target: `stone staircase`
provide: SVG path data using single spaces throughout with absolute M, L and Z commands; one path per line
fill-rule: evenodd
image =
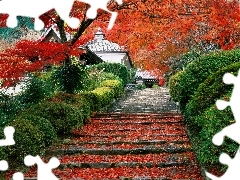
M 86 179 L 133 179 L 137 180 L 150 179 L 168 180 L 177 179 L 186 179 L 199 180 L 203 179 L 191 148 L 191 146 L 183 126 L 181 116 L 175 113 L 154 113 L 150 114 L 144 113 L 104 113 L 94 115 L 91 119 L 91 123 L 84 126 L 83 130 L 75 132 L 75 137 L 71 139 L 65 139 L 60 145 L 48 150 L 47 154 L 51 156 L 57 156 L 61 162 L 60 168 L 54 170 L 54 174 L 61 179 L 75 180 Z
M 182 118 L 178 111 L 177 105 L 169 100 L 169 92 L 165 89 L 146 89 L 142 91 L 131 91 L 126 97 L 115 103 L 115 105 L 109 112 L 96 114 L 91 117 L 91 122 L 85 125 L 82 130 L 75 131 L 73 137 L 65 137 L 59 144 L 52 147 L 47 151 L 49 158 L 55 156 L 60 160 L 61 164 L 58 168 L 53 170 L 54 174 L 62 180 L 131 180 L 148 180 L 152 179 L 161 180 L 203 180 L 200 169 L 191 148 L 191 145 L 182 122 Z M 25 176 L 32 177 L 36 177 L 36 169 L 34 169 Z
M 174 102 L 170 100 L 170 96 L 169 92 L 167 88 L 161 88 L 155 89 L 151 88 L 147 88 L 143 90 L 136 90 L 128 91 L 127 95 L 123 98 L 122 98 L 117 102 L 115 104 L 110 110 L 109 108 L 109 112 L 115 112 L 140 113 L 152 113 L 157 112 L 155 113 L 162 112 L 179 112 L 178 107 Z

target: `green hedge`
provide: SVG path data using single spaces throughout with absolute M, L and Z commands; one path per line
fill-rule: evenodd
M 60 102 L 43 102 L 43 103 L 33 106 L 27 110 L 27 112 L 44 118 L 49 120 L 58 134 L 66 134 L 70 133 L 76 128 L 81 128 L 83 123 L 83 116 L 81 111 L 72 105 Z
M 43 131 L 43 139 L 46 146 L 49 146 L 53 144 L 57 140 L 57 136 L 56 132 L 54 128 L 50 122 L 50 121 L 46 119 L 39 116 L 34 115 L 30 114 L 22 113 L 21 114 L 20 113 L 16 119 L 22 119 L 30 121 L 34 126 L 38 127 L 38 128 L 42 133 Z
M 240 68 L 240 63 L 238 62 L 239 63 L 234 63 L 224 68 L 209 76 L 204 82 L 200 84 L 197 90 L 195 91 L 193 96 L 186 106 L 186 108 L 184 112 L 185 119 L 192 121 L 193 121 L 195 116 L 204 112 L 205 109 L 209 107 L 216 102 L 217 98 L 218 99 L 224 94 L 232 90 L 233 86 L 234 85 L 226 85 L 223 81 L 222 79 L 224 74 L 228 72 L 237 75 L 238 71 Z
M 35 75 L 35 76 L 30 77 L 32 78 L 27 84 L 26 88 L 23 93 L 19 96 L 19 99 L 21 102 L 25 107 L 26 108 L 43 100 L 47 97 L 52 95 L 54 91 L 54 87 L 52 83 L 49 79 L 45 79 L 40 76 L 39 77 Z
M 89 106 L 90 106 L 90 110 L 93 112 L 99 110 L 99 108 L 101 105 L 97 98 L 97 95 L 93 93 L 91 91 L 89 92 L 85 92 L 79 93 L 79 94 L 84 101 L 88 102 Z
M 177 83 L 176 86 L 170 87 L 175 89 L 182 96 L 176 101 L 180 102 L 182 109 L 184 109 L 189 100 L 194 93 L 194 91 L 196 91 L 198 87 L 209 75 L 214 73 L 220 69 L 229 65 L 236 62 L 239 62 L 240 58 L 240 50 L 233 50 L 231 51 L 225 51 L 210 53 L 212 54 L 202 56 L 189 64 L 188 65 L 185 70 L 181 73 L 179 81 L 181 83 Z
M 117 76 L 121 79 L 122 79 L 124 88 L 128 82 L 130 77 L 129 72 L 126 66 L 122 64 L 118 63 L 99 63 L 99 64 L 91 66 L 90 70 L 91 69 L 95 69 L 95 68 L 99 70 L 103 70 L 104 72 L 111 73 Z
M 97 88 L 91 92 L 96 95 L 97 99 L 96 97 L 97 104 L 101 105 L 100 106 L 100 108 L 102 108 L 109 105 L 110 104 L 111 104 L 114 98 L 114 92 L 111 88 L 107 87 L 99 87 L 101 88 Z
M 224 141 L 223 145 L 219 146 L 213 145 L 212 140 L 213 136 L 227 126 L 233 123 L 234 122 L 234 118 L 231 111 L 230 107 L 227 107 L 225 110 L 221 111 L 217 109 L 215 105 L 212 105 L 211 107 L 205 110 L 205 112 L 195 117 L 199 127 L 200 126 L 203 128 L 198 132 L 192 132 L 190 138 L 191 136 L 192 144 L 193 148 L 201 165 L 205 167 L 216 167 L 216 165 L 220 165 L 219 162 L 219 157 L 222 152 L 224 152 L 228 154 L 233 157 L 237 150 L 239 146 L 236 142 L 232 141 L 231 139 L 225 138 Z M 232 93 L 228 93 L 220 98 L 221 99 L 229 100 L 230 94 Z
M 101 87 L 109 87 L 113 89 L 114 91 L 114 97 L 116 98 L 121 96 L 123 92 L 123 86 L 121 81 L 115 80 L 106 80 L 101 83 Z
M 52 98 L 48 99 L 48 101 L 57 102 L 63 102 L 72 105 L 77 108 L 81 111 L 84 119 L 84 122 L 88 121 L 90 118 L 91 113 L 92 113 L 91 109 L 91 105 L 90 102 L 92 101 L 85 98 L 81 96 L 83 95 L 77 94 L 70 94 L 63 92 L 57 92 Z
M 23 119 L 16 119 L 9 123 L 8 126 L 13 126 L 15 129 L 14 137 L 15 143 L 15 145 L 9 146 L 4 147 L 4 150 L 10 159 L 11 158 L 15 159 L 19 162 L 23 162 L 23 160 L 25 156 L 30 154 L 34 156 L 44 154 L 43 149 L 45 148 L 44 137 L 44 132 L 40 131 L 38 127 L 31 122 L 27 120 Z
M 172 76 L 170 77 L 168 85 L 170 95 L 171 95 L 172 100 L 176 102 L 180 101 L 181 97 L 181 93 L 180 95 L 179 91 L 180 93 L 179 88 L 174 88 L 180 86 L 178 85 L 180 82 L 180 77 L 183 72 L 184 71 L 180 71 L 178 72 Z

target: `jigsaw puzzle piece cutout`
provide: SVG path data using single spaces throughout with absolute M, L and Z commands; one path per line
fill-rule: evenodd
M 226 153 L 222 153 L 219 158 L 219 161 L 223 164 L 228 165 L 228 169 L 227 170 L 221 177 L 217 177 L 207 172 L 205 172 L 207 177 L 211 179 L 212 180 L 239 180 L 240 176 L 240 170 L 239 172 L 240 162 L 240 150 L 239 148 L 234 158 L 233 159 L 228 155 Z
M 13 180 L 24 180 L 24 176 L 23 173 L 19 172 L 15 173 L 14 173 L 12 177 Z
M 31 166 L 35 164 L 37 164 L 38 168 L 37 173 L 38 180 L 44 180 L 49 179 L 54 180 L 58 180 L 58 178 L 52 173 L 52 169 L 56 168 L 60 165 L 60 161 L 57 158 L 53 157 L 50 159 L 48 163 L 44 163 L 40 157 L 38 156 L 33 156 L 29 155 L 24 158 L 24 164 L 27 166 Z
M 239 132 L 240 127 L 240 123 L 236 122 L 237 123 L 234 123 L 224 128 L 219 132 L 213 136 L 212 142 L 216 145 L 218 146 L 222 145 L 225 136 L 230 138 L 236 142 L 240 144 L 240 137 L 238 133 L 235 132 Z
M 0 142 L 0 146 L 5 146 L 14 145 L 15 143 L 14 139 L 13 138 L 13 137 L 15 130 L 12 126 L 7 126 L 9 127 L 5 127 L 4 130 L 5 139 L 1 139 Z
M 90 19 L 95 19 L 97 17 L 97 13 L 98 9 L 100 9 L 105 10 L 105 11 L 110 13 L 111 15 L 110 22 L 109 20 L 108 30 L 112 29 L 113 26 L 116 20 L 117 16 L 117 12 L 110 11 L 107 7 L 109 0 L 97 0 L 99 1 L 91 0 L 79 0 L 79 1 L 89 4 L 91 6 L 87 11 L 86 16 Z M 123 3 L 122 0 L 118 0 L 116 1 L 120 6 Z
M 8 162 L 4 160 L 1 160 L 0 163 L 0 171 L 6 171 L 8 168 Z
M 234 74 L 229 73 L 225 73 L 223 76 L 223 82 L 226 84 L 235 84 L 237 79 L 238 78 L 233 75 Z
M 78 19 L 73 17 L 69 17 L 74 1 L 75 0 L 20 0 L 3 0 L 1 1 L 0 2 L 0 13 L 9 14 L 9 16 L 6 23 L 8 27 L 13 28 L 17 26 L 18 22 L 17 20 L 17 16 L 21 16 L 30 17 L 35 19 L 34 26 L 35 30 L 40 30 L 44 28 L 44 24 L 42 20 L 39 19 L 39 15 L 40 16 L 45 13 L 52 9 L 55 9 L 56 11 L 63 20 L 72 28 L 77 28 L 80 22 L 80 20 Z

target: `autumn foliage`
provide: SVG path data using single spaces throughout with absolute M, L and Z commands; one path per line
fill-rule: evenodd
M 237 0 L 156 0 L 140 0 L 124 0 L 122 6 L 112 1 L 109 2 L 109 9 L 118 12 L 117 20 L 112 30 L 106 32 L 106 36 L 109 40 L 117 42 L 127 48 L 136 66 L 140 66 L 146 69 L 158 69 L 158 74 L 163 74 L 168 70 L 169 62 L 169 58 L 185 52 L 190 48 L 200 42 L 217 44 L 221 49 L 231 49 L 238 46 L 240 33 L 239 26 L 240 19 L 239 4 Z M 1 59 L 0 78 L 8 79 L 20 77 L 23 73 L 41 68 L 45 63 L 56 63 L 66 60 L 69 56 L 78 54 L 76 47 L 90 39 L 98 26 L 105 30 L 111 15 L 99 9 L 97 19 L 86 19 L 86 11 L 90 6 L 79 1 L 75 1 L 70 15 L 79 18 L 81 22 L 78 29 L 72 29 L 66 26 L 63 20 L 52 10 L 42 15 L 41 18 L 47 27 L 56 24 L 60 33 L 61 39 L 61 44 L 52 43 L 30 42 L 23 41 L 18 43 L 15 48 L 9 49 L 0 54 Z M 1 15 L 0 20 L 2 28 L 6 25 L 5 21 L 8 15 Z M 39 59 L 33 62 L 28 60 L 38 55 Z M 66 32 L 70 33 L 72 37 L 69 41 L 66 37 Z

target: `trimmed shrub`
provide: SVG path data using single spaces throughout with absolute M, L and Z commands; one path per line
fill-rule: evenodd
M 186 68 L 181 74 L 179 78 L 179 82 L 176 86 L 170 87 L 175 89 L 175 91 L 179 91 L 179 94 L 181 94 L 181 97 L 177 100 L 180 102 L 180 106 L 184 109 L 189 100 L 194 93 L 197 89 L 199 85 L 200 84 L 211 74 L 226 66 L 236 62 L 239 62 L 240 58 L 240 50 L 234 50 L 230 51 L 225 51 L 217 52 L 202 56 L 198 58 L 189 64 L 188 64 Z
M 4 150 L 3 147 L 0 147 L 0 160 L 6 160 L 7 161 L 8 160 L 8 156 Z
M 78 63 L 71 62 L 73 63 L 66 64 L 65 66 L 57 67 L 54 71 L 52 77 L 52 78 L 54 82 L 60 91 L 64 91 L 64 92 L 72 94 L 79 91 L 84 89 L 85 85 L 85 80 L 87 79 L 88 75 L 88 74 L 84 66 L 83 66 Z
M 89 72 L 89 77 L 86 84 L 84 88 L 84 91 L 91 91 L 95 89 L 96 88 L 100 87 L 101 82 L 107 80 L 118 80 L 122 82 L 122 79 L 121 79 L 116 75 L 112 73 L 110 73 L 104 72 L 95 68 L 94 70 L 91 66 L 89 70 L 88 74 Z
M 231 85 L 226 85 L 223 81 L 222 79 L 224 74 L 228 72 L 237 75 L 238 71 L 240 68 L 240 62 L 238 62 L 230 65 L 224 68 L 209 76 L 204 82 L 200 84 L 197 90 L 195 91 L 193 96 L 189 102 L 186 106 L 184 113 L 185 118 L 191 120 L 189 121 L 193 121 L 195 116 L 196 116 L 201 113 L 203 113 L 205 109 L 209 107 L 216 102 L 216 100 L 220 98 L 223 95 L 231 90 L 232 90 L 233 86 Z
M 180 81 L 180 77 L 183 72 L 184 71 L 180 71 L 175 74 L 176 75 L 171 76 L 168 85 L 169 83 L 168 89 L 169 87 L 169 92 L 171 96 L 172 100 L 176 101 L 177 103 L 180 100 L 181 96 L 179 89 L 180 89 L 179 85 Z
M 44 102 L 42 103 L 34 106 L 28 109 L 28 113 L 31 113 L 49 120 L 58 134 L 66 134 L 71 133 L 73 129 L 81 128 L 83 123 L 83 117 L 82 112 L 75 107 L 71 105 L 65 103 L 59 102 Z
M 96 65 L 91 66 L 91 69 L 94 69 L 103 70 L 104 72 L 111 73 L 117 76 L 121 79 L 122 79 L 124 88 L 128 82 L 129 78 L 130 77 L 129 72 L 126 66 L 122 64 L 118 63 L 107 63 L 103 62 L 105 63 L 100 63 Z
M 112 103 L 112 102 L 114 98 L 114 93 L 112 89 L 108 87 L 99 87 L 101 88 L 97 88 L 91 92 L 96 95 L 97 99 L 97 103 L 100 104 L 100 108 L 102 108 Z
M 109 87 L 113 89 L 114 91 L 114 97 L 116 98 L 121 96 L 123 92 L 123 89 L 122 82 L 117 80 L 106 80 L 101 83 L 101 87 Z
M 0 147 L 0 160 L 4 160 L 8 161 L 8 156 L 3 149 L 3 147 Z M 6 172 L 2 171 L 0 171 L 0 180 L 5 180 L 6 178 Z
M 22 119 L 30 121 L 33 124 L 42 132 L 43 132 L 43 139 L 46 146 L 48 146 L 52 144 L 57 141 L 57 136 L 56 132 L 54 128 L 50 122 L 50 121 L 44 118 L 35 115 L 23 113 L 16 118 L 18 119 Z
M 92 101 L 85 98 L 81 96 L 83 95 L 77 94 L 70 94 L 63 92 L 57 92 L 54 97 L 50 99 L 49 100 L 49 101 L 56 102 L 63 102 L 72 105 L 77 108 L 81 111 L 85 122 L 89 120 L 90 119 L 91 111 L 91 105 L 90 102 Z
M 44 135 L 42 131 L 40 131 L 38 127 L 33 125 L 30 121 L 23 119 L 16 119 L 9 123 L 8 126 L 13 126 L 15 129 L 14 137 L 15 143 L 15 145 L 9 146 L 4 147 L 4 151 L 8 154 L 9 158 L 13 158 L 17 160 L 19 162 L 23 162 L 23 160 L 25 156 L 30 154 L 34 156 L 43 154 L 43 150 L 45 146 L 43 138 Z
M 191 134 L 192 144 L 195 151 L 198 159 L 201 165 L 206 166 L 216 167 L 216 165 L 220 165 L 219 162 L 219 157 L 222 152 L 224 152 L 228 154 L 233 157 L 234 157 L 235 154 L 239 146 L 238 143 L 237 143 L 232 140 L 228 138 L 225 138 L 224 141 L 223 145 L 219 146 L 213 145 L 212 140 L 213 136 L 227 126 L 235 122 L 233 115 L 229 106 L 225 110 L 221 111 L 217 109 L 215 105 L 212 105 L 210 108 L 206 109 L 204 113 L 196 117 L 196 122 L 198 122 L 198 125 L 202 127 L 201 131 L 197 132 L 192 132 Z M 230 93 L 221 97 L 220 99 L 229 99 L 230 95 Z
M 81 92 L 83 93 L 79 93 L 79 94 L 83 100 L 83 101 L 88 103 L 90 106 L 90 108 L 91 112 L 99 110 L 99 108 L 101 104 L 102 103 L 98 101 L 97 96 L 97 95 L 92 92 Z
M 24 107 L 30 107 L 30 106 L 39 102 L 43 100 L 47 97 L 52 95 L 54 91 L 53 85 L 51 84 L 50 80 L 43 79 L 39 78 L 41 77 L 33 76 L 31 80 L 28 82 L 26 87 L 24 91 L 19 97 L 20 100 Z

